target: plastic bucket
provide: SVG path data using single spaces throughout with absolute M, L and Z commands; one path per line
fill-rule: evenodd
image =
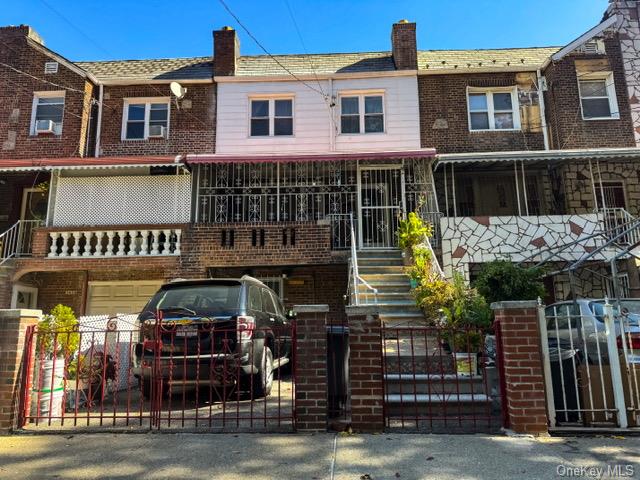
M 477 375 L 477 354 L 473 353 L 468 353 L 464 352 L 462 353 L 454 353 L 454 358 L 456 369 L 456 371 L 459 376 L 468 376 Z
M 64 393 L 64 376 L 65 364 L 64 359 L 58 358 L 54 360 L 46 360 L 41 363 L 37 362 L 33 378 L 31 398 L 31 416 L 43 418 L 56 417 L 61 416 Z

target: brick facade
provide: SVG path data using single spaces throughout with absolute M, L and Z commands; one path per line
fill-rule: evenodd
M 549 89 L 545 94 L 545 99 L 550 135 L 551 149 L 558 149 L 636 147 L 627 91 L 627 86 L 618 36 L 615 35 L 605 39 L 606 56 L 574 53 L 557 62 L 553 62 L 544 72 Z M 578 85 L 579 75 L 584 75 L 576 70 L 576 61 L 593 62 L 593 71 L 613 71 L 620 120 L 583 120 Z
M 87 140 L 95 133 L 89 131 L 93 124 L 91 103 L 96 93 L 93 83 L 77 72 L 59 62 L 58 73 L 44 74 L 44 63 L 55 61 L 55 58 L 45 54 L 45 46 L 38 49 L 28 42 L 39 43 L 39 37 L 27 26 L 0 28 L 0 42 L 3 47 L 0 51 L 0 62 L 13 66 L 31 76 L 24 75 L 6 67 L 0 67 L 0 158 L 17 159 L 71 157 L 81 157 L 87 155 Z M 34 92 L 66 90 L 62 134 L 31 136 L 30 131 Z
M 235 30 L 230 27 L 222 27 L 224 28 L 213 32 L 214 54 L 214 75 L 219 76 L 230 76 L 235 75 L 237 63 L 240 53 L 240 42 Z
M 215 84 L 192 84 L 180 82 L 187 90 L 185 97 L 178 102 L 181 108 L 178 108 L 175 99 L 171 94 L 168 84 L 119 86 L 108 86 L 104 88 L 104 103 L 100 142 L 101 156 L 127 156 L 148 155 L 153 156 L 207 153 L 215 153 L 216 94 Z M 124 99 L 128 98 L 171 97 L 168 138 L 153 138 L 146 140 L 122 140 Z
M 418 80 L 421 140 L 421 146 L 425 148 L 435 148 L 440 154 L 449 153 L 532 150 L 544 150 L 543 136 L 537 123 L 532 121 L 529 132 L 523 125 L 523 130 L 514 132 L 494 131 L 470 132 L 469 127 L 467 100 L 467 87 L 512 87 L 518 84 L 517 73 L 499 73 L 477 74 L 431 75 L 419 75 Z
M 536 434 L 544 434 L 548 432 L 545 390 L 539 333 L 537 304 L 534 300 L 524 302 L 500 302 L 491 305 L 495 315 L 496 327 L 500 329 L 500 335 L 502 342 L 503 381 L 506 389 L 506 396 L 503 400 L 506 404 L 506 411 L 509 428 L 517 433 Z
M 24 362 L 25 358 L 24 351 L 27 327 L 36 324 L 40 320 L 41 312 L 36 310 L 0 310 L 0 434 L 7 434 L 16 427 L 19 415 L 20 399 L 22 384 L 22 377 L 25 367 Z

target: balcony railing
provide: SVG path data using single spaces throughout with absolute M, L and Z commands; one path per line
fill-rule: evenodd
M 31 255 L 32 238 L 33 230 L 41 225 L 43 221 L 37 220 L 20 220 L 14 224 L 8 229 L 0 234 L 0 265 L 1 265 L 13 258 L 27 256 Z
M 53 258 L 101 257 L 144 256 L 175 256 L 180 255 L 182 230 L 178 229 L 134 229 L 128 230 L 74 231 L 54 231 L 48 232 L 49 238 L 49 246 L 48 257 Z

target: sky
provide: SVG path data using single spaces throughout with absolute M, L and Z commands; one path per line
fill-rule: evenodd
M 418 49 L 498 48 L 565 45 L 601 21 L 609 0 L 292 0 L 0 0 L 0 25 L 29 24 L 40 34 L 49 48 L 74 61 L 95 60 L 207 56 L 212 54 L 212 31 L 228 24 L 239 31 L 242 55 L 260 54 L 264 53 L 220 3 L 224 1 L 242 23 L 270 53 L 312 53 L 390 50 L 390 26 L 401 18 L 417 22 Z

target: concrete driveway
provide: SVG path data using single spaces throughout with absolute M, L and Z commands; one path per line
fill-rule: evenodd
M 640 478 L 640 437 L 518 438 L 501 436 L 427 435 L 396 434 L 336 436 L 332 434 L 303 435 L 263 434 L 163 434 L 14 435 L 0 438 L 0 479 L 49 479 L 53 478 L 102 479 L 138 478 L 145 479 L 276 479 L 309 480 L 456 479 L 539 479 L 572 477 L 597 478 L 599 473 L 613 475 L 615 466 L 619 465 L 620 478 Z

